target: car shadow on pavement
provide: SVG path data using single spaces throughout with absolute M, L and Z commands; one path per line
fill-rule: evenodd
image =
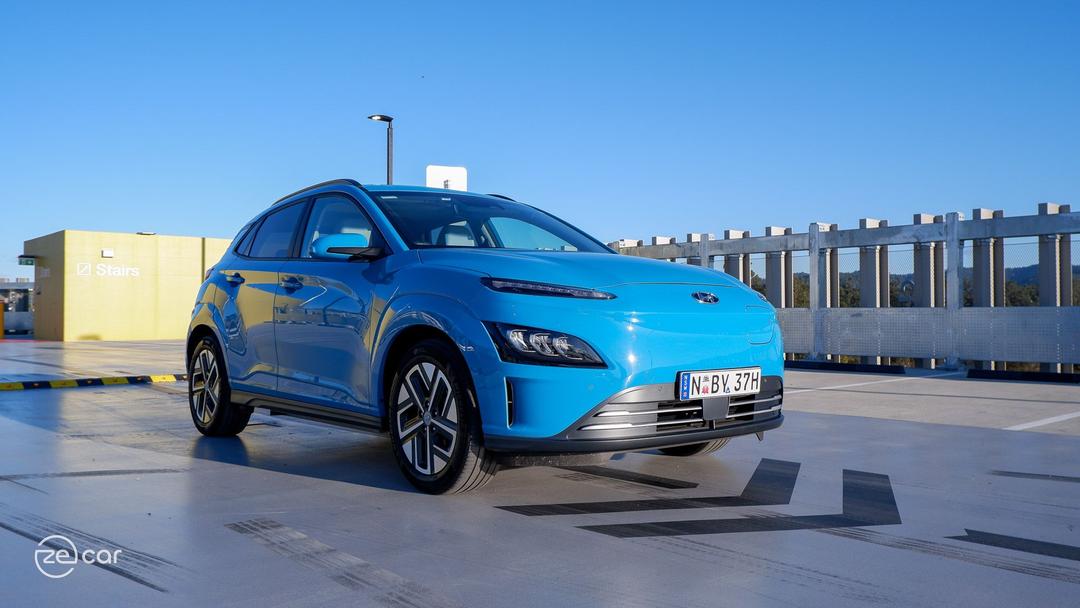
M 191 440 L 185 455 L 196 459 L 312 478 L 411 493 L 417 492 L 402 476 L 390 450 L 389 442 L 383 438 L 350 433 L 346 436 L 356 441 L 342 441 L 337 437 L 328 446 L 301 445 L 269 441 L 255 433 L 245 433 L 235 437 L 197 437 Z

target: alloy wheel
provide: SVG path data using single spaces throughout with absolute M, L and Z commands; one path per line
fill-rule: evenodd
M 220 401 L 221 382 L 216 357 L 208 348 L 197 353 L 192 364 L 191 378 L 192 382 L 192 400 L 196 419 L 203 425 L 208 425 L 212 422 Z
M 395 431 L 406 460 L 422 475 L 437 475 L 451 462 L 458 436 L 458 415 L 454 392 L 444 370 L 435 363 L 425 361 L 414 365 L 404 374 L 397 396 L 395 422 Z

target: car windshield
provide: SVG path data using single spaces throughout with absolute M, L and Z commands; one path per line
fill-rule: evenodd
M 413 248 L 434 248 L 455 247 L 519 249 L 549 251 L 611 253 L 601 243 L 565 222 L 527 205 L 506 200 L 456 193 L 412 191 L 377 191 L 370 193 L 377 204 L 409 246 Z

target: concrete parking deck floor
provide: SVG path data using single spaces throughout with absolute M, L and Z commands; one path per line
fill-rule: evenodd
M 109 376 L 128 376 L 184 373 L 183 351 L 184 340 L 129 342 L 70 342 L 64 343 L 8 338 L 0 341 L 0 382 L 30 381 L 56 379 L 68 379 Z
M 259 413 L 238 439 L 204 439 L 192 429 L 182 385 L 172 384 L 0 392 L 0 606 L 158 604 L 460 606 L 796 606 L 881 605 L 1074 606 L 1080 587 L 1080 422 L 1080 387 L 968 380 L 938 373 L 918 376 L 788 372 L 785 425 L 759 441 L 742 437 L 709 458 L 679 459 L 651 453 L 621 455 L 603 467 L 568 469 L 541 467 L 504 470 L 480 493 L 437 498 L 415 493 L 398 473 L 386 439 Z M 31 355 L 61 371 L 179 372 L 179 345 L 65 345 L 59 350 L 0 343 L 0 374 L 44 373 L 9 361 Z M 122 550 L 116 565 L 79 565 L 64 579 L 45 578 L 34 565 L 38 540 L 61 533 L 83 548 Z M 1027 430 L 1002 430 L 1036 423 Z

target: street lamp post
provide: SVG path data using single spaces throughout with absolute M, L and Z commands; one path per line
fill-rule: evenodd
M 387 170 L 387 175 L 386 182 L 388 185 L 393 183 L 393 127 L 392 125 L 393 117 L 387 115 L 375 114 L 367 117 L 372 120 L 387 123 L 387 158 L 386 162 Z

